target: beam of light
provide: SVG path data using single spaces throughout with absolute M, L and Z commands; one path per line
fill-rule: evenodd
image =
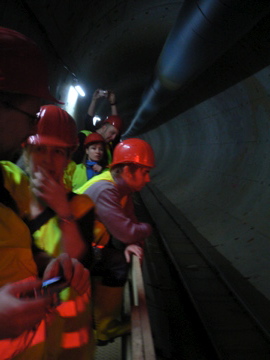
M 72 116 L 74 116 L 76 101 L 77 103 L 78 93 L 73 86 L 70 86 L 68 94 L 67 99 L 65 106 L 65 110 Z
M 84 97 L 85 96 L 85 92 L 83 90 L 80 85 L 76 85 L 75 88 L 77 92 L 78 92 L 80 96 Z

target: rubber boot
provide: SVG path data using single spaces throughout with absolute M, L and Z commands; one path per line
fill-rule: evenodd
M 124 287 L 111 287 L 105 286 L 96 282 L 93 295 L 94 311 L 94 317 L 96 336 L 96 343 L 100 346 L 105 345 L 109 342 L 111 342 L 116 338 L 130 333 L 131 329 L 131 325 L 130 320 L 123 322 L 120 321 L 123 298 Z

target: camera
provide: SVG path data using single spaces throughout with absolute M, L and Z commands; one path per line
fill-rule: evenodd
M 104 97 L 108 97 L 108 91 L 106 90 L 99 90 L 99 92 L 100 96 Z

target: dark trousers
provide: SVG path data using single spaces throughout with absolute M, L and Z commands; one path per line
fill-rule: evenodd
M 124 254 L 124 250 L 116 248 L 110 243 L 101 249 L 97 248 L 94 248 L 94 256 L 95 260 L 93 268 L 91 270 L 91 276 L 98 276 L 102 277 L 102 284 L 106 286 L 115 287 L 119 287 L 124 286 L 127 280 L 128 275 L 129 265 L 126 261 Z

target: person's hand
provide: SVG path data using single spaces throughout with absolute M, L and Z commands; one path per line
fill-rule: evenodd
M 111 105 L 115 105 L 116 103 L 116 97 L 114 93 L 115 92 L 109 91 L 108 96 L 108 101 L 109 101 Z
M 64 185 L 63 181 L 60 183 L 56 182 L 48 172 L 41 168 L 34 173 L 31 182 L 31 189 L 37 198 L 42 201 L 43 205 L 47 206 L 54 210 L 59 217 L 64 217 L 70 214 L 70 207 L 67 198 L 67 190 Z
M 77 259 L 71 258 L 65 253 L 62 253 L 61 255 L 54 259 L 50 262 L 45 270 L 43 277 L 44 281 L 55 276 L 63 275 L 67 282 L 72 287 L 81 295 L 88 291 L 90 287 L 90 276 L 89 272 Z
M 129 263 L 131 259 L 131 255 L 133 254 L 137 256 L 140 260 L 141 263 L 143 258 L 143 252 L 144 254 L 142 247 L 138 246 L 139 245 L 131 244 L 133 245 L 128 245 L 125 249 L 124 254 L 127 262 Z
M 102 170 L 102 166 L 98 165 L 99 164 L 94 164 L 92 167 L 95 172 L 100 172 Z
M 96 89 L 98 90 L 95 90 L 92 97 L 92 102 L 94 100 L 95 101 L 103 96 L 101 95 L 100 90 L 101 89 Z
M 4 285 L 0 290 L 0 339 L 13 338 L 18 336 L 25 331 L 29 331 L 35 328 L 45 316 L 48 309 L 51 303 L 51 297 L 42 297 L 34 298 L 34 290 L 41 288 L 41 281 L 39 280 L 29 281 Z

